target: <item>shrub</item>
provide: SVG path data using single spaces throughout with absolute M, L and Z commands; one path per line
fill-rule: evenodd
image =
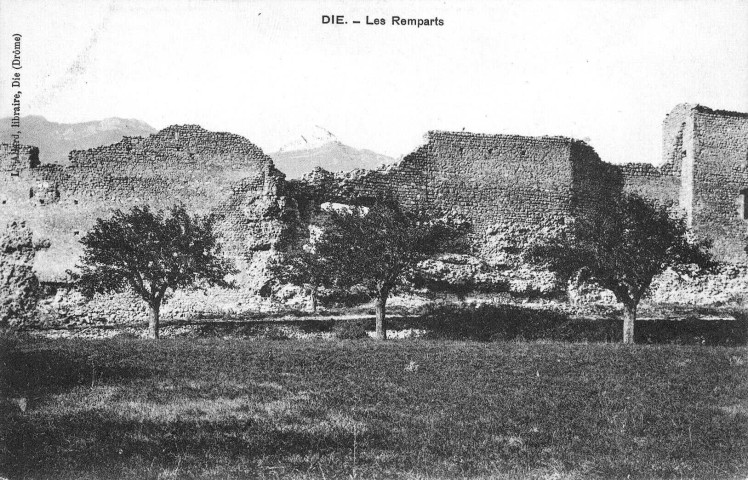
M 568 335 L 564 330 L 570 320 L 564 314 L 550 310 L 538 310 L 508 305 L 490 305 L 485 304 L 476 306 L 447 305 L 435 308 L 424 317 L 425 325 L 431 332 L 429 336 L 442 339 L 465 339 L 481 341 L 500 340 L 513 340 L 519 338 L 530 340 L 537 339 L 559 339 Z
M 322 290 L 319 294 L 319 300 L 321 304 L 342 307 L 353 307 L 368 303 L 371 300 L 367 293 L 357 288 L 345 289 L 340 289 L 335 288 Z
M 117 340 L 133 340 L 141 338 L 140 336 L 132 332 L 127 331 L 123 331 L 116 334 L 112 337 L 112 339 Z
M 622 321 L 619 317 L 593 320 L 571 318 L 561 312 L 548 309 L 534 309 L 511 305 L 483 305 L 476 306 L 448 305 L 429 309 L 416 323 L 418 327 L 429 331 L 428 336 L 435 339 L 490 341 L 544 340 L 572 342 L 620 342 L 622 338 Z M 637 321 L 636 340 L 641 343 L 668 344 L 743 345 L 748 341 L 748 313 L 742 309 L 730 313 L 736 320 L 705 320 L 692 316 L 676 320 Z
M 263 339 L 272 340 L 287 340 L 291 339 L 288 328 L 282 325 L 267 325 L 264 329 L 261 335 Z
M 333 332 L 338 339 L 343 339 L 350 340 L 368 338 L 367 330 L 368 322 L 364 320 L 350 320 L 346 321 L 342 321 L 336 322 L 333 328 Z

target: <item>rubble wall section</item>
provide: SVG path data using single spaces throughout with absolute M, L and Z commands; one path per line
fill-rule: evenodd
M 703 107 L 696 106 L 692 109 L 694 138 L 693 189 L 692 224 L 697 234 L 713 241 L 713 252 L 722 261 L 746 263 L 745 247 L 748 230 L 748 207 L 746 198 L 748 194 L 748 114 L 716 111 Z
M 35 148 L 22 147 L 22 169 L 10 161 L 11 150 L 4 146 L 0 154 L 0 222 L 24 221 L 38 239 L 50 239 L 50 248 L 37 254 L 34 267 L 43 282 L 64 282 L 67 269 L 74 269 L 82 251 L 78 240 L 91 228 L 97 219 L 109 217 L 114 209 L 128 210 L 135 205 L 148 205 L 153 209 L 164 209 L 181 202 L 193 213 L 222 215 L 217 227 L 226 251 L 243 273 L 237 279 L 244 293 L 227 292 L 222 296 L 251 295 L 259 286 L 251 282 L 261 282 L 265 253 L 279 241 L 293 220 L 293 209 L 283 197 L 285 183 L 283 174 L 275 169 L 271 159 L 249 141 L 237 135 L 210 132 L 195 125 L 170 127 L 146 138 L 128 137 L 115 144 L 88 150 L 70 152 L 70 166 L 36 164 L 33 157 L 38 154 Z M 131 311 L 132 302 L 111 300 L 106 307 L 95 301 L 76 308 L 91 308 L 88 313 L 79 313 L 82 318 L 95 317 L 104 311 L 125 319 L 140 318 Z M 177 316 L 186 311 L 179 294 L 173 308 Z M 221 294 L 214 292 L 218 297 L 214 303 L 222 304 Z
M 407 207 L 424 209 L 438 215 L 451 212 L 469 221 L 473 226 L 473 234 L 479 246 L 485 245 L 486 236 L 514 225 L 557 225 L 573 214 L 575 209 L 598 203 L 599 195 L 605 195 L 620 182 L 612 169 L 601 162 L 592 148 L 580 142 L 560 137 L 530 137 L 503 135 L 485 135 L 457 132 L 429 132 L 425 144 L 396 164 L 373 171 L 356 171 L 345 174 L 334 174 L 318 169 L 303 178 L 307 185 L 305 192 L 313 192 L 318 201 L 344 201 L 372 199 L 389 192 Z

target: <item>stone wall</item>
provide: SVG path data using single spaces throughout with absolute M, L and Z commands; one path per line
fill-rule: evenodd
M 690 121 L 693 129 L 693 142 L 688 147 L 693 153 L 693 191 L 690 205 L 688 205 L 692 225 L 697 234 L 714 241 L 713 251 L 722 260 L 742 263 L 746 262 L 745 245 L 746 233 L 748 233 L 748 212 L 745 198 L 748 194 L 748 114 L 714 111 L 705 107 L 696 106 L 691 109 Z
M 17 174 L 22 170 L 28 168 L 32 168 L 39 165 L 39 150 L 36 146 L 19 145 L 16 152 L 11 144 L 0 144 L 0 172 L 9 172 L 12 174 Z
M 631 163 L 618 166 L 624 182 L 624 191 L 637 194 L 657 201 L 662 204 L 679 205 L 680 183 L 681 183 L 680 172 L 671 162 L 660 167 L 645 163 Z
M 317 169 L 300 181 L 286 182 L 269 157 L 245 138 L 233 134 L 210 132 L 194 125 L 172 126 L 148 137 L 126 137 L 116 144 L 70 153 L 70 166 L 39 165 L 37 148 L 21 147 L 17 158 L 8 146 L 0 146 L 0 224 L 23 219 L 37 238 L 51 239 L 51 248 L 37 254 L 35 267 L 43 281 L 61 281 L 80 255 L 79 239 L 98 218 L 109 216 L 112 210 L 145 204 L 160 210 L 181 201 L 194 213 L 218 213 L 222 219 L 217 227 L 227 251 L 240 269 L 240 293 L 213 290 L 208 300 L 199 294 L 177 293 L 172 307 L 164 311 L 165 318 L 218 313 L 251 304 L 250 296 L 263 285 L 265 260 L 295 234 L 296 228 L 312 218 L 322 201 L 367 202 L 380 195 L 391 194 L 407 207 L 423 209 L 435 214 L 453 213 L 473 224 L 472 241 L 483 258 L 497 257 L 508 232 L 527 232 L 527 236 L 545 234 L 582 212 L 599 208 L 607 196 L 622 189 L 680 207 L 697 233 L 713 239 L 718 259 L 745 264 L 743 247 L 748 217 L 748 114 L 717 111 L 694 105 L 678 105 L 663 121 L 663 164 L 631 164 L 616 166 L 602 162 L 593 149 L 582 141 L 559 137 L 532 137 L 434 131 L 427 133 L 424 144 L 395 164 L 375 170 L 360 170 L 336 174 Z M 85 318 L 111 315 L 138 320 L 144 313 L 124 301 L 90 302 L 90 312 L 77 312 Z
M 50 248 L 37 254 L 34 268 L 43 282 L 65 282 L 67 269 L 74 269 L 81 252 L 79 240 L 92 226 L 97 218 L 106 218 L 116 209 L 127 210 L 133 206 L 146 204 L 155 209 L 163 209 L 182 202 L 190 212 L 199 214 L 216 213 L 222 217 L 217 226 L 226 253 L 243 273 L 236 277 L 244 296 L 251 296 L 266 280 L 263 274 L 267 251 L 285 238 L 295 221 L 295 206 L 284 197 L 284 175 L 276 170 L 270 158 L 248 140 L 238 135 L 210 132 L 195 125 L 170 127 L 146 138 L 128 137 L 117 143 L 89 150 L 70 152 L 70 167 L 37 164 L 38 150 L 22 146 L 22 162 L 11 162 L 11 150 L 4 146 L 0 153 L 0 223 L 24 220 L 36 238 L 50 239 Z M 98 316 L 103 310 L 114 308 L 118 317 L 136 319 L 127 302 L 119 303 L 112 300 L 107 308 L 94 301 L 86 307 L 77 306 L 77 315 L 84 317 Z M 77 301 L 70 297 L 71 305 L 56 304 L 63 310 L 69 310 Z M 183 311 L 177 299 L 174 312 Z M 81 312 L 81 308 L 91 308 L 90 313 Z M 237 297 L 232 291 L 226 296 Z
M 478 234 L 495 223 L 526 223 L 557 224 L 572 213 L 573 175 L 571 152 L 572 141 L 566 138 L 546 137 L 541 138 L 499 135 L 482 135 L 448 132 L 431 132 L 427 138 L 426 174 L 427 178 L 427 200 L 430 207 L 437 211 L 451 210 L 470 221 Z
M 745 263 L 747 259 L 744 250 L 746 234 L 748 230 L 748 203 L 744 200 L 748 194 L 748 114 L 714 110 L 698 105 L 683 104 L 676 106 L 663 122 L 663 163 L 658 166 L 640 163 L 619 166 L 624 180 L 624 189 L 678 207 L 696 234 L 713 242 L 712 252 L 718 260 L 733 263 Z
M 315 197 L 318 202 L 364 200 L 391 192 L 404 206 L 424 209 L 435 214 L 453 213 L 472 223 L 476 245 L 484 249 L 488 244 L 486 237 L 511 226 L 557 226 L 582 209 L 595 208 L 612 189 L 620 188 L 620 179 L 614 168 L 602 162 L 592 148 L 580 141 L 559 137 L 528 137 L 508 135 L 483 135 L 459 132 L 434 131 L 427 134 L 425 144 L 396 164 L 372 171 L 355 171 L 343 174 L 334 174 L 318 169 L 303 178 L 301 187 L 297 187 L 301 194 Z
M 684 188 L 681 172 L 685 160 L 687 170 L 689 165 L 686 159 L 686 146 L 684 142 L 691 138 L 687 128 L 688 109 L 683 105 L 678 105 L 663 121 L 663 138 L 662 159 L 660 164 L 654 165 L 647 163 L 630 163 L 617 166 L 622 174 L 624 191 L 635 193 L 663 204 L 680 207 Z M 681 207 L 684 214 L 686 208 Z M 688 202 L 684 200 L 684 205 Z
M 618 167 L 601 161 L 594 149 L 582 141 L 572 141 L 570 148 L 570 158 L 572 166 L 572 195 L 573 215 L 577 215 L 582 212 L 587 212 L 593 214 L 605 206 L 603 201 L 623 188 L 623 177 Z
M 656 278 L 651 287 L 649 298 L 651 302 L 659 303 L 722 306 L 745 306 L 748 301 L 748 266 L 736 264 L 724 264 L 716 273 L 708 275 L 679 275 L 669 270 Z
M 10 322 L 16 322 L 33 312 L 38 298 L 38 280 L 33 270 L 33 262 L 37 247 L 33 242 L 32 233 L 23 223 L 14 222 L 4 226 L 0 233 L 0 325 L 4 325 Z
M 73 151 L 70 155 L 71 166 L 44 165 L 21 169 L 0 171 L 0 221 L 25 220 L 38 237 L 54 239 L 51 248 L 39 256 L 37 266 L 41 279 L 58 281 L 63 279 L 65 270 L 73 267 L 80 253 L 78 239 L 92 226 L 96 219 L 109 216 L 114 208 L 126 210 L 136 205 L 148 204 L 155 209 L 162 209 L 181 202 L 193 213 L 206 214 L 210 212 L 225 215 L 218 229 L 225 234 L 227 250 L 238 262 L 249 263 L 255 251 L 266 249 L 278 239 L 285 226 L 276 213 L 287 208 L 283 196 L 283 174 L 275 169 L 270 158 L 249 141 L 237 135 L 209 132 L 197 126 L 186 125 L 170 127 L 146 138 L 128 137 L 115 144 L 84 151 Z M 6 154 L 0 150 L 5 165 Z
M 425 144 L 396 164 L 374 171 L 356 171 L 345 174 L 332 174 L 319 169 L 304 178 L 302 191 L 319 199 L 342 202 L 376 196 L 391 189 L 403 204 L 439 212 L 451 211 L 468 219 L 474 226 L 474 241 L 484 256 L 501 258 L 502 231 L 542 232 L 585 210 L 600 208 L 603 199 L 620 190 L 636 193 L 681 210 L 699 236 L 712 239 L 715 258 L 730 263 L 746 263 L 744 249 L 748 212 L 748 114 L 718 111 L 691 105 L 678 105 L 663 121 L 663 160 L 659 165 L 640 163 L 613 165 L 602 162 L 592 148 L 583 142 L 555 137 L 528 137 L 445 132 L 429 132 Z

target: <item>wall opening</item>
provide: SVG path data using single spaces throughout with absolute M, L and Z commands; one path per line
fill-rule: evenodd
M 739 215 L 742 220 L 748 220 L 748 188 L 743 188 L 745 189 L 740 190 L 739 201 Z
M 29 168 L 35 168 L 41 165 L 41 162 L 39 158 L 39 150 L 37 147 L 33 147 L 30 151 L 29 156 Z

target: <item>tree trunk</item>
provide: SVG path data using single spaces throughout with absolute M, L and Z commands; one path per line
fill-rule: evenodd
M 386 326 L 385 311 L 387 296 L 380 294 L 377 298 L 375 302 L 376 320 L 376 340 L 386 340 Z
M 623 336 L 623 344 L 634 344 L 634 325 L 636 318 L 636 312 L 637 308 L 636 305 L 624 305 L 624 313 Z
M 311 291 L 311 300 L 312 312 L 315 313 L 317 312 L 317 306 L 318 302 L 317 295 L 317 290 L 318 289 L 314 288 Z
M 150 338 L 155 339 L 159 339 L 159 323 L 160 305 L 151 305 L 150 308 L 151 312 L 151 316 L 149 320 L 149 332 Z

